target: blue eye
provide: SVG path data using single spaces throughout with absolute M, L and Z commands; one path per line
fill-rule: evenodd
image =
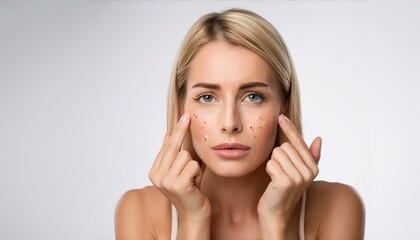
M 254 102 L 262 102 L 264 99 L 262 95 L 255 93 L 250 93 L 252 94 L 247 95 L 245 99 L 245 101 Z
M 205 93 L 200 95 L 197 97 L 193 99 L 196 101 L 197 101 L 205 103 L 210 103 L 216 100 L 214 99 L 213 95 Z
M 209 95 L 204 95 L 199 98 L 199 99 L 204 102 L 211 102 L 213 100 L 213 96 Z

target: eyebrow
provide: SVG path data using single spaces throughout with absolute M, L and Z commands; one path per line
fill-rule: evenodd
M 247 82 L 249 83 L 245 83 L 240 86 L 239 89 L 242 90 L 255 87 L 268 87 L 270 86 L 265 83 L 261 82 Z M 220 90 L 221 88 L 221 86 L 217 84 L 205 83 L 198 83 L 194 85 L 193 84 L 192 88 L 196 88 L 198 87 L 212 89 L 216 90 Z
M 243 84 L 242 84 L 239 89 L 241 90 L 249 88 L 258 87 L 269 87 L 269 85 L 265 83 L 261 82 L 251 82 Z
M 194 85 L 193 84 L 192 88 L 198 88 L 196 87 L 206 88 L 210 89 L 219 90 L 221 89 L 220 85 L 216 84 L 206 83 L 198 83 Z

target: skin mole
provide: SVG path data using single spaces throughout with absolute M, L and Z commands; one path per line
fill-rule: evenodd
M 251 124 L 249 127 L 254 134 L 254 146 L 255 144 L 255 140 L 256 136 L 254 132 L 254 130 Z

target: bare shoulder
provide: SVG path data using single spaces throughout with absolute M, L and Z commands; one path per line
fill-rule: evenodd
M 170 203 L 160 190 L 153 186 L 149 186 L 142 189 L 133 189 L 126 192 L 121 196 L 117 204 L 115 212 L 115 233 L 117 239 L 155 239 L 165 237 L 171 224 Z
M 331 203 L 337 201 L 341 202 L 344 201 L 352 201 L 356 204 L 362 204 L 362 200 L 356 190 L 352 187 L 348 185 L 336 182 L 314 181 L 308 190 L 310 194 L 324 196 L 328 198 L 323 198 L 323 200 L 332 201 Z
M 317 239 L 364 239 L 365 211 L 363 202 L 360 196 L 353 187 L 340 183 L 334 183 L 322 181 L 317 181 L 312 183 L 308 191 L 308 216 L 313 224 L 312 226 Z

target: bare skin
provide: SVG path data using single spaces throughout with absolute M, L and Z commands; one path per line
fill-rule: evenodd
M 278 94 L 278 85 L 271 68 L 265 61 L 252 51 L 220 41 L 207 43 L 194 58 L 190 67 L 186 96 L 181 107 L 184 114 L 172 133 L 166 135 L 161 151 L 157 155 L 149 176 L 154 185 L 143 189 L 129 191 L 122 196 L 116 210 L 115 225 L 117 239 L 169 239 L 171 227 L 171 203 L 176 207 L 179 219 L 178 239 L 297 239 L 301 195 L 307 190 L 307 200 L 305 224 L 305 239 L 364 239 L 364 208 L 361 200 L 352 188 L 339 183 L 313 182 L 319 171 L 318 165 L 321 149 L 321 138 L 315 138 L 309 148 L 291 122 L 282 114 L 287 114 L 287 104 L 282 102 Z M 188 152 L 180 149 L 187 132 L 191 137 L 194 148 L 206 167 L 204 172 Z M 288 139 L 278 147 L 275 143 L 278 128 Z
M 305 226 L 305 237 L 307 240 L 320 239 L 341 239 L 346 240 L 359 239 L 363 239 L 364 233 L 364 208 L 360 199 L 351 187 L 337 183 L 331 183 L 320 181 L 314 181 L 308 189 Z M 171 214 L 170 203 L 166 197 L 154 186 L 150 186 L 142 189 L 131 190 L 125 193 L 121 198 L 118 204 L 115 216 L 116 239 L 170 239 L 171 223 Z M 222 222 L 214 226 L 219 228 L 211 239 L 232 239 L 232 235 L 236 239 L 262 239 L 256 234 L 259 230 L 255 230 L 257 224 L 251 222 L 247 224 L 243 224 L 239 230 L 236 223 L 226 224 Z M 299 209 L 296 209 L 294 224 L 293 228 L 298 229 L 297 223 Z

